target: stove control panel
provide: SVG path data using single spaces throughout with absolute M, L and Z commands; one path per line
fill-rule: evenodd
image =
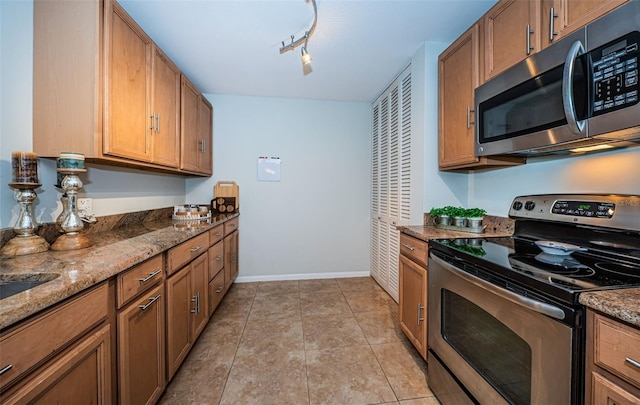
M 615 211 L 615 203 L 611 202 L 576 201 L 563 200 L 565 201 L 555 201 L 552 207 L 551 212 L 555 214 L 576 216 L 606 218 L 612 218 Z
M 640 195 L 572 194 L 549 194 L 547 195 L 533 195 L 516 197 L 510 206 L 509 217 L 514 219 L 539 220 L 599 226 L 610 228 L 625 229 L 640 232 Z

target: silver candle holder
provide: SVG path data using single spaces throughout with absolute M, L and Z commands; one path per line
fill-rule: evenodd
M 77 205 L 78 191 L 82 188 L 83 184 L 78 174 L 88 171 L 83 168 L 58 168 L 57 171 L 65 175 L 60 187 L 64 190 L 67 197 L 67 203 L 64 211 L 61 216 L 61 220 L 60 227 L 65 234 L 58 237 L 51 247 L 51 250 L 74 250 L 89 247 L 93 245 L 92 241 L 84 234 L 80 233 L 84 228 L 84 224 L 77 211 Z
M 43 237 L 36 235 L 38 225 L 33 215 L 32 206 L 37 196 L 35 189 L 41 186 L 41 183 L 21 182 L 15 182 L 7 184 L 15 190 L 15 199 L 19 203 L 21 211 L 16 224 L 13 229 L 16 236 L 5 245 L 0 252 L 2 255 L 15 256 L 24 255 L 43 252 L 49 249 L 49 245 Z

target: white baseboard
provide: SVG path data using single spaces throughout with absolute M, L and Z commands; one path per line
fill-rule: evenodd
M 264 276 L 238 276 L 234 282 L 239 283 L 269 281 L 301 280 L 323 279 L 336 278 L 361 277 L 366 277 L 370 276 L 370 271 L 360 271 L 358 272 L 347 272 L 325 273 L 295 274 L 272 275 Z

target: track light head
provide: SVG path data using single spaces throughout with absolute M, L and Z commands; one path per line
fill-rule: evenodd
M 301 51 L 301 58 L 303 65 L 305 65 L 309 64 L 312 60 L 312 58 L 308 51 L 307 52 L 306 46 L 302 46 Z

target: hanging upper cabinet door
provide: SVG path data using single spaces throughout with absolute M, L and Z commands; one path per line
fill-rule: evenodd
M 205 98 L 186 77 L 182 76 L 181 99 L 181 160 L 180 169 L 200 174 L 206 174 L 210 175 L 212 172 L 212 120 L 213 112 L 211 104 Z
M 107 51 L 105 86 L 108 94 L 105 98 L 104 137 L 104 154 L 134 159 L 147 162 L 151 161 L 150 135 L 152 122 L 151 111 L 148 101 L 150 97 L 151 58 L 153 45 L 151 40 L 124 11 L 116 2 L 106 2 L 105 34 Z
M 153 94 L 152 113 L 150 117 L 152 121 L 151 130 L 152 154 L 152 162 L 159 164 L 177 168 L 179 164 L 180 150 L 180 96 L 181 74 L 177 67 L 158 47 L 154 46 L 153 51 L 152 71 L 153 85 L 152 90 Z
M 212 157 L 213 141 L 212 137 L 213 113 L 213 106 L 207 101 L 205 97 L 201 95 L 199 102 L 198 129 L 199 138 L 201 142 L 199 149 L 199 172 L 205 174 L 212 175 Z

